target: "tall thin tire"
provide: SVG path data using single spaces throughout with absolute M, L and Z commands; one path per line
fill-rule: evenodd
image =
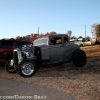
M 16 71 L 13 66 L 10 65 L 10 63 L 11 59 L 7 61 L 5 65 L 5 68 L 7 72 L 12 73 L 16 73 Z

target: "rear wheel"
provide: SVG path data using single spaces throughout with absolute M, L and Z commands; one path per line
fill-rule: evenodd
M 75 52 L 73 56 L 73 64 L 77 67 L 83 67 L 86 63 L 87 60 L 85 52 L 82 50 L 79 50 L 75 51 Z
M 23 77 L 31 77 L 35 74 L 36 70 L 36 66 L 34 62 L 32 61 L 30 61 L 26 59 L 27 60 L 24 60 L 19 64 L 18 69 L 18 73 Z

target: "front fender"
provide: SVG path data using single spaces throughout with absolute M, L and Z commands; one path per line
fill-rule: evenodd
M 13 54 L 14 63 L 15 63 L 17 67 L 18 65 L 23 59 L 21 51 L 19 48 L 15 48 L 17 49 L 14 49 Z

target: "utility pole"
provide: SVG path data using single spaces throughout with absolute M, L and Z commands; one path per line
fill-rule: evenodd
M 39 35 L 39 26 L 38 28 L 38 37 Z
M 86 23 L 85 25 L 85 39 L 86 37 Z

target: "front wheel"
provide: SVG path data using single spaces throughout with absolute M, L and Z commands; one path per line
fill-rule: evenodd
M 15 73 L 16 71 L 13 66 L 10 65 L 10 63 L 11 59 L 7 61 L 5 65 L 5 68 L 7 72 L 11 73 Z
M 82 50 L 78 50 L 74 52 L 73 59 L 73 64 L 77 67 L 82 67 L 86 64 L 87 58 L 85 52 Z
M 32 61 L 30 61 L 26 59 L 27 60 L 24 60 L 19 64 L 18 69 L 18 73 L 23 77 L 31 77 L 35 74 L 36 70 L 36 66 L 34 62 Z

